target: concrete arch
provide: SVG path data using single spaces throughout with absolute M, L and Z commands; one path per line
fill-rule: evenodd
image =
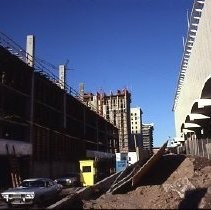
M 201 97 L 199 98 L 203 99 L 207 99 L 211 98 L 211 75 L 209 75 L 205 81 L 206 81 L 204 84 L 201 94 Z
M 184 127 L 184 123 L 182 123 L 180 130 L 182 134 L 183 132 L 183 130 L 185 126 Z
M 194 101 L 191 107 L 190 115 L 195 114 L 202 114 L 206 115 L 211 116 L 211 97 L 209 98 L 202 98 L 194 100 Z M 209 82 L 211 82 L 211 77 L 210 80 Z M 211 88 L 210 91 L 211 93 Z M 206 87 L 208 87 L 207 85 Z
M 211 110 L 209 104 L 210 103 L 211 103 L 211 80 L 211 74 L 210 74 L 205 81 L 203 88 L 201 92 L 201 96 L 200 99 L 198 99 L 194 100 L 191 109 L 190 114 L 189 113 L 187 116 L 186 114 L 185 122 L 187 122 L 191 121 L 190 116 L 191 113 L 192 114 L 202 114 L 209 115 L 211 114 Z M 205 105 L 204 106 L 200 105 L 202 104 L 205 103 Z M 207 101 L 203 100 L 203 99 L 207 99 L 205 100 Z M 209 103 L 208 101 L 210 100 L 210 101 Z
M 195 100 L 193 104 L 191 109 L 191 113 L 198 113 L 198 101 Z
M 185 120 L 185 124 L 186 123 L 191 121 L 190 116 L 191 115 L 187 115 Z

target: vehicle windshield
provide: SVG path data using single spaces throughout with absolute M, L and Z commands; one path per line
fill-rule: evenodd
M 40 180 L 37 180 L 33 181 L 23 181 L 21 185 L 19 186 L 24 187 L 45 187 L 45 182 Z

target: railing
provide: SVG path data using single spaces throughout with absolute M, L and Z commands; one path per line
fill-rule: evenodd
M 202 139 L 188 140 L 185 142 L 186 154 L 190 154 L 194 156 L 207 157 L 205 158 L 211 159 L 211 139 L 207 139 L 209 138 L 206 139 Z
M 58 71 L 58 67 L 42 59 L 38 58 L 38 56 L 36 56 L 33 58 L 34 62 L 34 66 L 33 70 L 40 73 L 51 81 L 59 86 L 63 83 L 58 79 L 60 78 L 54 74 Z M 30 55 L 18 44 L 5 34 L 0 31 L 0 46 L 4 47 L 6 49 L 12 54 L 16 56 L 21 60 L 26 63 L 26 56 L 29 60 L 32 59 Z M 69 94 L 73 96 L 78 100 L 87 106 L 88 106 L 99 115 L 101 115 L 97 110 L 97 108 L 92 104 L 91 103 L 87 104 L 87 103 L 83 101 L 83 97 L 81 94 L 66 83 L 64 84 L 66 92 Z

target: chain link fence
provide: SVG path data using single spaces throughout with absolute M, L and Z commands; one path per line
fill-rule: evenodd
M 194 156 L 198 156 L 205 157 L 209 159 L 211 159 L 211 139 L 196 139 L 194 140 L 189 140 L 185 141 L 186 154 L 189 154 Z

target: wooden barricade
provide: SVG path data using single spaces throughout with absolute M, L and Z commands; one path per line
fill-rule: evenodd
M 6 143 L 6 148 L 7 154 L 9 161 L 10 169 L 10 173 L 12 185 L 14 187 L 20 186 L 19 185 L 21 182 L 20 170 L 18 160 L 15 152 L 15 148 L 13 144 L 12 148 L 12 152 L 11 154 L 10 149 L 8 145 Z

